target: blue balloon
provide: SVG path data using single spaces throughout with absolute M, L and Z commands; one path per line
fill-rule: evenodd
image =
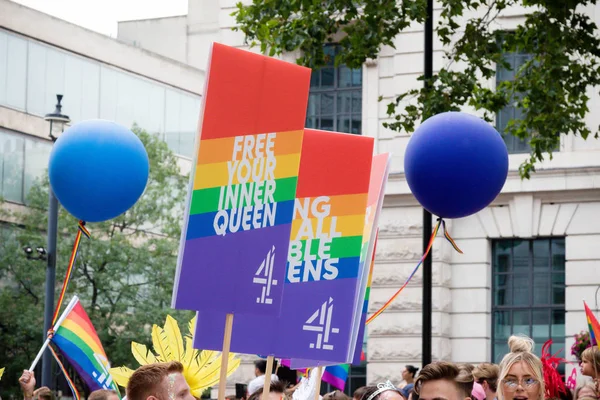
M 88 222 L 98 222 L 111 219 L 125 212 L 135 204 L 144 191 L 148 180 L 149 170 L 149 161 L 147 153 L 140 139 L 130 130 L 113 122 L 102 120 L 88 120 L 73 125 L 60 136 L 53 147 L 49 161 L 49 178 L 50 184 L 58 200 L 66 210 L 78 219 Z
M 487 122 L 475 116 L 461 112 L 446 112 L 434 116 L 423 122 L 414 133 L 410 139 L 406 149 L 404 164 L 406 177 L 409 187 L 420 204 L 431 213 L 443 218 L 461 218 L 476 213 L 490 204 L 500 192 L 506 180 L 508 172 L 508 154 L 506 146 L 500 134 Z

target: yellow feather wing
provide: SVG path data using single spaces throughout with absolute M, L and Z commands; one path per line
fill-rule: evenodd
M 222 362 L 222 355 L 219 353 L 215 361 L 211 363 L 202 370 L 201 376 L 203 377 L 203 381 L 211 381 L 215 379 L 219 380 L 218 379 Z M 228 360 L 228 374 L 231 369 L 235 370 L 239 364 L 238 362 L 236 367 L 235 360 L 236 354 L 230 353 Z
M 119 386 L 126 387 L 129 380 L 134 371 L 126 367 L 115 367 L 117 368 L 112 368 L 108 371 L 112 376 L 114 380 Z
M 147 349 L 148 348 L 144 345 L 132 341 L 131 346 L 132 353 L 137 362 L 141 365 L 145 365 L 155 363 L 157 362 L 157 360 L 153 353 Z
M 185 345 L 186 343 L 184 357 L 182 363 L 185 369 L 191 368 L 194 362 L 197 362 L 200 354 L 199 350 L 193 348 L 193 341 L 191 337 L 187 336 L 185 338 Z
M 177 322 L 174 318 L 169 315 L 167 315 L 164 328 L 164 331 L 166 335 L 172 355 L 175 361 L 180 361 L 180 362 L 184 360 L 184 348 L 182 335 Z
M 205 369 L 205 368 L 209 368 L 212 363 L 220 356 L 220 353 L 215 351 L 211 351 L 201 350 L 199 356 L 197 356 L 194 361 L 193 359 L 189 368 L 191 375 L 195 375 L 199 373 Z
M 5 367 L 1 368 L 0 369 L 0 379 L 1 379 L 5 369 Z
M 157 325 L 153 325 L 152 333 L 152 337 L 153 347 L 156 354 L 159 362 L 163 362 L 174 361 L 173 357 L 165 331 Z
M 210 368 L 209 368 L 201 374 L 188 381 L 193 394 L 200 393 L 205 389 L 213 386 L 218 383 L 219 379 L 221 364 L 221 359 L 220 356 L 218 360 L 211 364 Z M 227 371 L 227 376 L 230 376 L 240 365 L 242 359 L 236 358 L 234 354 L 230 354 Z

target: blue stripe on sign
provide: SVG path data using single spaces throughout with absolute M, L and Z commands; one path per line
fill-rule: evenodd
M 358 274 L 358 269 L 360 260 L 359 257 L 339 258 L 337 262 L 332 262 L 327 266 L 327 259 L 307 261 L 300 263 L 293 264 L 288 261 L 286 272 L 286 283 L 291 284 L 296 283 L 311 282 L 323 280 L 356 279 Z
M 230 234 L 245 231 L 258 229 L 266 227 L 287 224 L 291 223 L 293 216 L 294 200 L 290 200 L 284 202 L 264 204 L 245 207 L 238 209 L 223 210 L 214 212 L 191 215 L 189 218 L 186 235 L 186 240 L 194 239 L 216 235 Z M 274 224 L 270 223 L 274 220 Z

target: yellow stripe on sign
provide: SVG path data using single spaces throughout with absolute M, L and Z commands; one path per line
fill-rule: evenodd
M 265 158 L 231 162 L 197 165 L 195 171 L 194 186 L 194 190 L 225 186 L 229 184 L 229 168 L 228 163 L 231 165 L 231 169 L 233 173 L 231 185 L 240 184 L 239 178 L 240 174 L 243 179 L 246 175 L 250 175 L 247 182 L 253 182 L 252 175 L 253 170 L 259 174 L 259 182 L 271 177 L 266 172 L 270 162 Z M 300 153 L 275 157 L 275 165 L 273 173 L 274 179 L 287 178 L 297 176 L 300 162 Z
M 365 215 L 350 215 L 348 216 L 340 216 L 336 217 L 335 225 L 332 230 L 332 223 L 334 216 L 325 217 L 319 225 L 319 218 L 301 219 L 296 219 L 292 221 L 291 236 L 292 240 L 303 240 L 320 236 L 324 236 L 328 237 L 332 234 L 338 234 L 343 237 L 350 236 L 362 236 L 365 225 L 364 223 Z

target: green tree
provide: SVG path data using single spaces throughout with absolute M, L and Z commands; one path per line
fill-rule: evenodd
M 180 174 L 176 158 L 164 141 L 134 126 L 134 131 L 145 145 L 150 161 L 150 176 L 146 190 L 135 206 L 121 216 L 105 222 L 86 225 L 91 233 L 91 240 L 83 237 L 75 269 L 65 299 L 65 305 L 74 294 L 78 295 L 97 331 L 112 365 L 137 365 L 131 354 L 131 340 L 150 345 L 150 329 L 153 323 L 162 325 L 167 313 L 177 318 L 182 326 L 186 326 L 193 314 L 171 310 L 170 302 L 176 264 L 183 209 L 186 194 L 187 178 Z M 30 190 L 27 208 L 10 212 L 3 206 L 4 218 L 17 223 L 4 225 L 1 231 L 0 256 L 0 365 L 8 367 L 0 383 L 5 395 L 18 390 L 17 378 L 22 370 L 29 367 L 42 343 L 45 272 L 45 262 L 41 260 L 30 260 L 25 257 L 22 247 L 44 247 L 46 242 L 48 183 L 47 177 Z M 77 229 L 77 220 L 61 208 L 59 216 L 59 228 L 56 297 L 60 289 Z
M 437 35 L 446 48 L 446 65 L 432 76 L 429 87 L 398 94 L 388 105 L 389 122 L 384 125 L 394 130 L 413 131 L 416 122 L 441 112 L 459 110 L 466 105 L 485 111 L 486 120 L 492 120 L 493 115 L 508 104 L 513 104 L 524 112 L 522 119 L 509 121 L 504 133 L 530 141 L 531 154 L 520 167 L 521 176 L 528 179 L 536 164 L 558 148 L 561 134 L 598 137 L 600 130 L 586 126 L 584 117 L 588 111 L 590 89 L 596 90 L 600 82 L 600 40 L 596 24 L 586 13 L 596 4 L 595 0 L 438 0 L 442 12 L 435 22 Z M 238 2 L 234 15 L 249 44 L 260 45 L 262 51 L 271 56 L 300 49 L 299 64 L 314 68 L 324 65 L 327 57 L 323 50 L 324 44 L 337 40 L 342 50 L 334 61 L 356 68 L 369 58 L 375 59 L 383 45 L 394 46 L 395 36 L 412 23 L 423 23 L 426 16 L 426 0 L 391 1 L 383 0 L 339 0 L 321 1 L 299 0 L 253 0 L 252 4 L 245 6 Z M 516 71 L 515 81 L 503 82 L 494 90 L 487 87 L 485 81 L 494 77 L 496 63 L 510 69 L 502 54 L 515 51 L 527 52 L 533 57 Z M 493 29 L 494 23 L 503 10 L 513 6 L 531 7 L 525 21 L 509 34 Z

